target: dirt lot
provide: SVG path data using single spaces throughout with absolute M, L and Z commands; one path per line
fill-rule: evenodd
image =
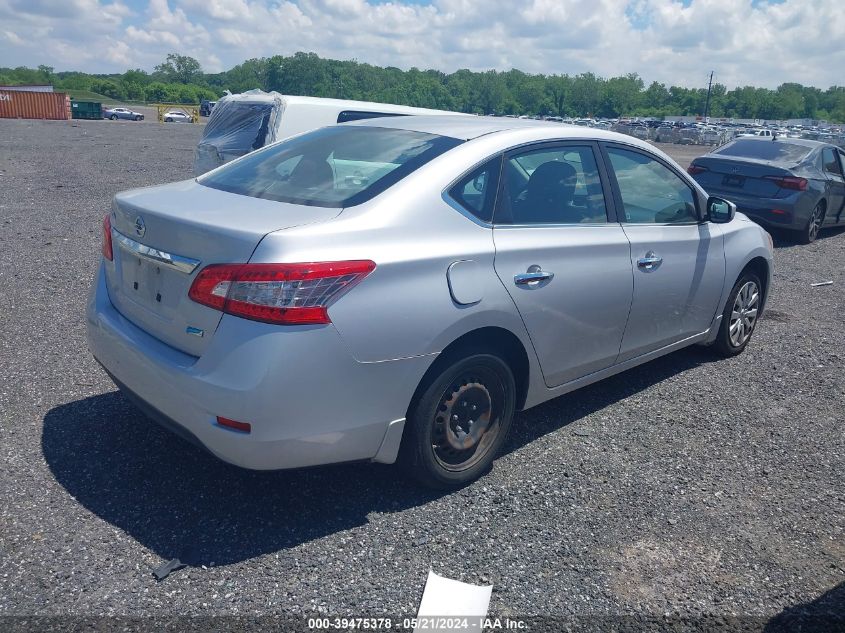
M 337 616 L 415 616 L 428 569 L 466 582 L 494 584 L 491 612 L 501 616 L 554 615 L 585 629 L 599 622 L 606 631 L 622 616 L 686 617 L 686 624 L 712 622 L 757 630 L 799 613 L 845 613 L 845 417 L 845 232 L 828 232 L 814 245 L 799 247 L 779 238 L 772 304 L 745 355 L 718 361 L 701 349 L 684 350 L 518 415 L 508 448 L 487 476 L 458 493 L 435 494 L 415 489 L 390 466 L 350 465 L 296 472 L 253 473 L 226 466 L 149 422 L 119 394 L 86 350 L 83 315 L 86 295 L 99 258 L 101 218 L 118 190 L 188 177 L 200 126 L 87 121 L 69 123 L 1 120 L 0 129 L 0 286 L 3 290 L 0 357 L 0 616 L 332 615 Z M 158 584 L 150 570 L 177 556 L 190 565 Z M 684 165 L 702 148 L 663 146 Z M 814 288 L 809 284 L 826 280 L 834 285 Z

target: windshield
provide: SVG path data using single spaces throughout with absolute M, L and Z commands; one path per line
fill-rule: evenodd
M 761 160 L 794 164 L 800 162 L 811 152 L 812 148 L 791 143 L 780 139 L 774 140 L 738 139 L 715 151 L 714 154 L 751 158 Z
M 320 129 L 267 147 L 198 179 L 199 184 L 237 194 L 303 205 L 340 208 L 357 205 L 371 199 L 429 161 L 461 143 L 458 139 L 405 130 L 362 126 L 334 126 Z

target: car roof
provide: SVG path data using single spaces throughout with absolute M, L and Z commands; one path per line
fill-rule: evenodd
M 383 117 L 356 121 L 342 124 L 351 125 L 401 129 L 466 140 L 471 140 L 485 135 L 509 130 L 532 129 L 547 129 L 550 133 L 549 138 L 562 137 L 570 138 L 601 139 L 611 141 L 623 140 L 629 144 L 649 146 L 633 137 L 595 128 L 589 128 L 556 122 L 542 121 L 531 119 L 515 119 L 503 117 L 473 116 L 459 115 L 451 116 L 409 116 Z

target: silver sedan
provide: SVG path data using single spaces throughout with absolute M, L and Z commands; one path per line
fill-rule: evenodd
M 722 199 L 710 197 L 669 157 L 637 139 L 600 130 L 509 119 L 441 116 L 384 118 L 324 128 L 259 150 L 196 179 L 117 194 L 103 224 L 103 256 L 87 309 L 89 349 L 126 395 L 156 420 L 228 462 L 252 469 L 281 469 L 357 460 L 402 464 L 413 477 L 432 487 L 454 487 L 475 479 L 491 465 L 517 412 L 691 344 L 706 345 L 725 357 L 743 352 L 761 315 L 771 284 L 772 246 L 768 234 Z
M 144 119 L 144 115 L 126 108 L 120 107 L 103 108 L 103 118 L 114 120 L 119 120 L 117 119 L 140 121 Z

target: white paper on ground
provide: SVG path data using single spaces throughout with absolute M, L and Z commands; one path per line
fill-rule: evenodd
M 486 617 L 492 592 L 492 585 L 486 586 L 477 586 L 446 578 L 429 571 L 428 577 L 418 612 L 418 619 L 437 616 L 453 618 L 457 616 L 477 619 Z M 415 633 L 423 631 L 447 631 L 451 629 L 417 625 Z

